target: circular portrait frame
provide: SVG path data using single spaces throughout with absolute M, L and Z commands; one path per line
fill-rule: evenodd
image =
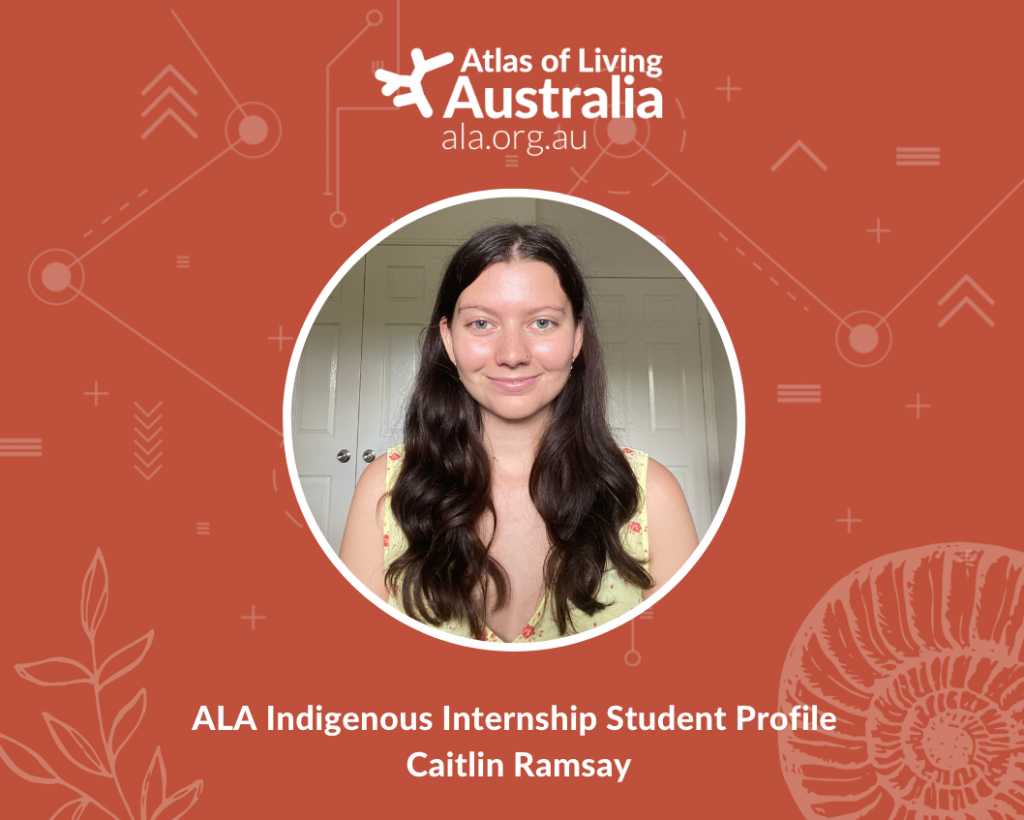
M 628 218 L 608 208 L 574 196 L 538 189 L 488 189 L 459 195 L 434 202 L 396 220 L 369 239 L 347 259 L 324 286 L 308 313 L 294 345 L 287 372 L 283 406 L 284 445 L 289 478 L 304 519 L 323 552 L 348 582 L 376 607 L 395 619 L 427 636 L 457 645 L 497 652 L 524 652 L 555 649 L 595 638 L 623 626 L 644 613 L 673 590 L 700 559 L 714 538 L 729 508 L 739 478 L 745 439 L 745 403 L 739 364 L 732 342 L 721 316 L 706 290 L 684 262 L 661 239 Z M 627 612 L 607 623 L 579 633 L 538 642 L 502 643 L 472 639 L 449 634 L 400 612 L 371 591 L 347 568 L 322 532 L 301 489 L 293 440 L 292 417 L 293 394 L 302 351 L 315 321 L 325 303 L 346 274 L 371 250 L 397 231 L 427 216 L 454 206 L 494 199 L 527 198 L 551 201 L 581 208 L 616 222 L 647 242 L 670 262 L 694 289 L 717 327 L 729 361 L 736 399 L 736 435 L 734 459 L 722 498 L 709 527 L 696 548 L 683 565 L 657 592 Z

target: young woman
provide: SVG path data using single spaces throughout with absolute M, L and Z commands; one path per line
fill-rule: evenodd
M 420 362 L 406 420 L 404 444 L 371 463 L 357 484 L 341 547 L 340 559 L 371 590 L 403 612 L 450 634 L 500 642 L 545 640 L 586 631 L 624 613 L 667 583 L 697 546 L 697 535 L 683 494 L 673 474 L 647 455 L 615 444 L 606 419 L 606 378 L 592 304 L 581 271 L 565 245 L 549 230 L 536 226 L 505 224 L 482 229 L 457 250 L 446 269 L 424 339 Z

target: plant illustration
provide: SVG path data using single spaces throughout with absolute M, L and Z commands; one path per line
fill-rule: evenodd
M 24 679 L 41 686 L 64 686 L 83 685 L 92 687 L 100 740 L 98 749 L 82 732 L 47 712 L 41 713 L 47 728 L 59 751 L 76 766 L 89 774 L 111 780 L 121 798 L 126 816 L 104 805 L 86 790 L 70 783 L 57 774 L 41 755 L 13 738 L 0 734 L 0 758 L 12 772 L 28 782 L 62 786 L 74 792 L 76 797 L 56 810 L 49 820 L 79 820 L 91 803 L 114 820 L 137 820 L 115 766 L 119 756 L 142 721 L 147 707 L 146 689 L 142 688 L 119 710 L 108 728 L 103 717 L 101 694 L 107 685 L 129 673 L 139 665 L 150 648 L 154 635 L 153 630 L 113 653 L 100 663 L 97 658 L 96 635 L 109 604 L 109 579 L 102 551 L 98 548 L 83 581 L 80 610 L 81 624 L 91 646 L 91 667 L 71 658 L 53 657 L 30 663 L 15 664 L 15 671 Z M 166 767 L 158 745 L 142 782 L 138 820 L 175 820 L 183 815 L 198 801 L 204 781 L 198 780 L 168 796 Z

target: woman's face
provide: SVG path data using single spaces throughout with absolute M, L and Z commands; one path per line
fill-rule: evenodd
M 569 378 L 571 365 L 582 345 L 583 327 L 575 324 L 570 303 L 554 269 L 546 263 L 535 260 L 515 260 L 497 263 L 487 268 L 459 295 L 451 323 L 442 320 L 440 330 L 448 355 L 455 364 L 463 385 L 484 411 L 506 420 L 525 420 L 544 412 L 561 391 Z

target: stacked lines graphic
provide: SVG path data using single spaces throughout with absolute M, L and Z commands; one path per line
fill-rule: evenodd
M 0 457 L 42 457 L 42 438 L 0 438 Z

